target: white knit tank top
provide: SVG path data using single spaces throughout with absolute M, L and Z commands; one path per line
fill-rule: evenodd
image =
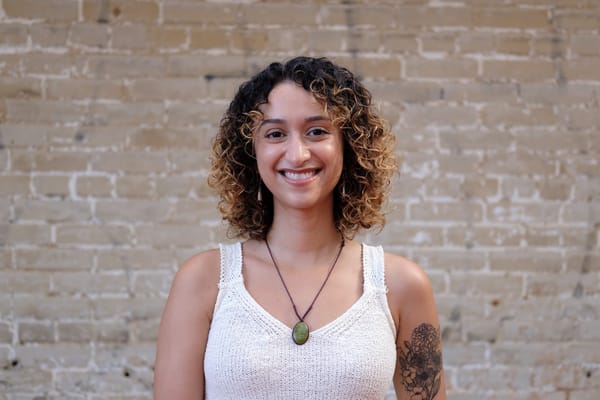
M 396 363 L 395 326 L 388 306 L 384 278 L 384 259 L 382 247 L 363 245 L 363 271 L 364 277 L 363 294 L 350 308 L 332 322 L 310 333 L 310 339 L 303 345 L 297 345 L 292 341 L 290 328 L 271 315 L 254 300 L 244 286 L 242 271 L 242 248 L 240 243 L 221 245 L 221 274 L 218 294 L 209 333 L 204 362 L 206 400 L 292 400 L 297 399 L 382 400 L 390 388 Z

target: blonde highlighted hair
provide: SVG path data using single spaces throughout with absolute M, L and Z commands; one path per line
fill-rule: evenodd
M 273 63 L 240 86 L 222 119 L 212 147 L 212 161 L 208 184 L 220 194 L 219 209 L 223 217 L 229 224 L 230 234 L 235 237 L 264 239 L 273 221 L 273 198 L 268 189 L 261 183 L 253 147 L 253 137 L 255 124 L 262 116 L 258 108 L 262 104 L 266 103 L 270 92 L 278 84 L 285 81 L 294 82 L 308 91 L 324 106 L 344 137 L 344 163 L 342 175 L 334 191 L 334 216 L 337 229 L 346 237 L 352 238 L 360 229 L 384 225 L 385 219 L 382 210 L 393 174 L 398 166 L 393 151 L 395 137 L 385 122 L 373 109 L 371 94 L 350 71 L 333 63 L 325 58 L 298 57 L 283 63 Z

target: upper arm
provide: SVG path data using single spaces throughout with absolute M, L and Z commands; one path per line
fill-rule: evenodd
M 169 399 L 196 400 L 204 398 L 204 372 L 203 368 L 204 354 L 212 314 L 218 291 L 219 269 L 219 250 L 212 250 L 195 256 L 182 265 L 176 274 L 161 319 L 158 338 L 154 377 L 154 400 Z
M 394 385 L 398 400 L 417 398 L 425 400 L 446 400 L 446 394 L 442 360 L 442 352 L 439 319 L 432 289 L 429 280 L 421 268 L 416 264 L 402 257 L 386 254 L 386 280 L 389 291 L 388 298 L 392 312 L 397 325 L 397 355 L 396 370 L 394 376 Z

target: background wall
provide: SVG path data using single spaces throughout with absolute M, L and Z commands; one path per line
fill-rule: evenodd
M 600 395 L 600 1 L 592 0 L 229 1 L 167 0 L 0 0 L 0 399 L 150 399 L 157 326 L 173 274 L 187 256 L 223 241 L 225 230 L 215 209 L 216 200 L 205 185 L 210 139 L 237 85 L 269 62 L 300 54 L 328 56 L 362 76 L 397 135 L 403 170 L 395 182 L 388 225 L 381 233 L 361 237 L 419 261 L 433 281 L 441 314 L 450 399 L 598 400 Z

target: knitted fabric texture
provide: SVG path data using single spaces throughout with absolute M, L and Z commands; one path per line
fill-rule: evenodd
M 254 300 L 244 286 L 242 271 L 242 248 L 240 243 L 221 245 L 221 274 L 217 299 L 208 338 L 204 361 L 206 400 L 320 399 L 335 400 L 383 400 L 390 387 L 396 363 L 395 327 L 387 302 L 384 274 L 383 248 L 363 245 L 363 293 L 355 303 L 335 320 L 312 332 L 306 344 L 300 346 L 293 343 L 290 328 L 275 318 Z

